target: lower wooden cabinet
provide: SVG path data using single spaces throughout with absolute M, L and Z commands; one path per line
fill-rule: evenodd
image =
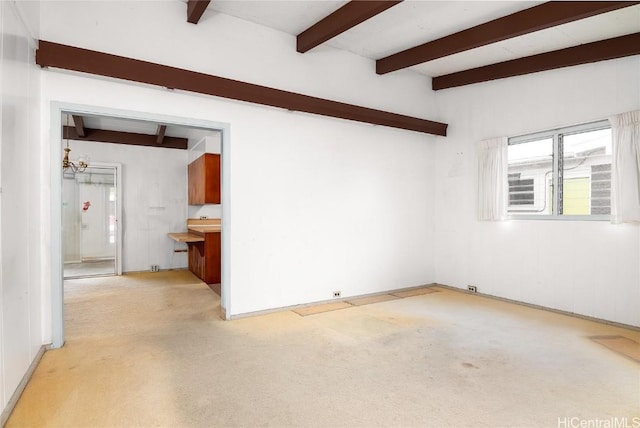
M 188 244 L 188 260 L 189 270 L 195 274 L 199 278 L 207 284 L 220 284 L 221 280 L 221 232 L 208 232 L 203 234 L 205 238 L 204 242 L 196 242 Z
M 196 275 L 196 276 L 204 281 L 205 271 L 204 242 L 198 242 L 194 243 L 188 243 L 188 262 L 189 270 Z

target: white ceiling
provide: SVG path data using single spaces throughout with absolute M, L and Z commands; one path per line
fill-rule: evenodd
M 542 1 L 440 1 L 406 0 L 401 3 L 326 42 L 328 46 L 354 53 L 372 60 L 376 60 L 412 47 L 542 3 Z M 640 32 L 640 4 L 496 43 L 410 67 L 413 71 L 432 77 L 517 58 L 628 34 Z M 219 12 L 290 34 L 295 36 L 346 4 L 347 0 L 212 0 L 200 21 L 205 20 Z M 94 117 L 84 116 L 86 128 L 116 130 L 149 134 L 155 134 L 157 124 L 120 118 Z M 172 125 L 166 129 L 166 136 L 185 137 L 196 142 L 206 135 L 210 135 L 213 131 Z M 303 55 L 314 55 L 313 49 Z
M 542 3 L 541 1 L 438 1 L 406 0 L 325 43 L 330 46 L 376 60 L 403 50 Z M 411 67 L 415 71 L 431 77 L 521 57 L 632 33 L 640 32 L 640 4 L 522 36 Z M 306 0 L 297 1 L 269 0 L 214 0 L 209 5 L 201 20 L 206 20 L 208 14 L 223 13 L 281 31 L 295 36 L 345 4 L 348 1 Z M 313 55 L 313 49 L 303 55 Z

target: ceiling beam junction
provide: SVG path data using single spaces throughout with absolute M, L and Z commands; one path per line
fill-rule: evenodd
M 325 99 L 263 86 L 164 65 L 40 40 L 36 55 L 36 63 L 42 67 L 51 67 L 138 82 L 253 103 L 297 111 L 391 127 L 442 136 L 446 136 L 447 124 L 438 122 Z
M 299 34 L 297 37 L 297 52 L 303 53 L 315 47 L 340 34 L 386 10 L 402 1 L 378 1 L 352 0 L 340 8 Z
M 629 35 L 608 39 L 526 57 L 435 77 L 432 80 L 432 89 L 437 90 L 461 86 L 493 80 L 560 68 L 631 56 L 640 54 L 640 32 Z
M 479 25 L 423 44 L 380 59 L 376 61 L 376 74 L 384 74 L 426 62 L 522 35 L 623 8 L 639 4 L 639 1 L 551 1 Z
M 85 135 L 84 122 L 82 116 L 78 115 L 72 115 L 76 131 L 79 136 L 84 137 Z
M 187 22 L 197 24 L 201 18 L 209 4 L 211 0 L 187 0 Z
M 156 138 L 156 143 L 159 144 L 163 144 L 167 127 L 166 125 L 157 125 Z

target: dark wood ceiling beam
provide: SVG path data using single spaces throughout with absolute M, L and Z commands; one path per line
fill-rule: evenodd
M 201 18 L 209 4 L 211 0 L 188 0 L 187 5 L 187 22 L 197 24 Z
M 286 109 L 409 130 L 442 136 L 446 136 L 447 124 L 310 96 L 201 73 L 158 64 L 45 41 L 39 41 L 39 47 L 36 52 L 36 63 L 43 67 L 53 67 L 171 88 Z
M 85 135 L 84 122 L 82 116 L 76 115 L 72 115 L 77 134 L 82 137 Z
M 553 1 L 505 16 L 482 24 L 394 54 L 376 61 L 376 74 L 383 74 L 412 66 L 436 59 L 504 40 L 566 23 L 638 4 L 640 1 L 602 1 L 598 2 L 578 1 Z
M 188 139 L 176 137 L 165 137 L 162 144 L 157 144 L 157 136 L 154 134 L 145 134 L 106 130 L 85 128 L 85 136 L 78 135 L 75 127 L 67 126 L 63 126 L 63 138 L 72 140 L 87 141 L 110 143 L 168 148 L 186 150 L 188 145 Z
M 165 125 L 157 125 L 156 138 L 156 143 L 159 144 L 163 144 L 165 138 L 165 134 L 167 126 Z
M 303 53 L 325 42 L 330 39 L 401 2 L 403 0 L 395 1 L 376 1 L 352 0 L 337 10 L 304 31 L 297 36 L 297 52 Z
M 467 85 L 482 82 L 560 68 L 602 61 L 636 55 L 640 55 L 640 32 L 628 35 L 614 38 L 526 57 L 436 77 L 432 78 L 432 89 L 437 90 Z

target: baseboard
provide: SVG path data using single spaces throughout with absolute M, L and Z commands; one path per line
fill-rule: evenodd
M 302 304 L 280 307 L 269 309 L 249 312 L 238 314 L 230 315 L 229 320 L 241 319 L 244 318 L 270 314 L 278 312 L 291 311 L 303 308 L 331 303 L 353 300 L 381 295 L 394 293 L 439 285 L 439 284 L 433 283 L 388 290 L 366 294 L 331 299 L 311 302 Z
M 443 284 L 437 283 L 433 283 L 416 286 L 382 291 L 368 294 L 331 299 L 303 304 L 281 307 L 232 315 L 228 318 L 231 320 L 263 315 L 285 311 L 291 311 L 312 306 L 351 300 L 398 292 L 427 287 L 441 287 L 449 290 L 481 297 L 519 305 L 582 319 L 621 328 L 630 329 L 636 331 L 640 331 L 640 327 L 608 320 L 543 306 L 487 294 L 474 292 L 470 292 L 464 289 Z
M 17 403 L 33 374 L 41 359 L 48 347 L 44 345 L 42 345 L 30 365 L 7 404 L 0 417 L 0 426 L 4 427 Z
M 454 291 L 474 295 L 481 297 L 515 304 L 532 308 L 546 311 L 599 323 L 622 328 L 640 331 L 640 327 L 599 318 L 581 314 L 530 303 L 497 296 L 493 295 L 475 292 L 471 292 L 464 289 L 443 284 L 437 283 L 434 286 L 442 287 Z

